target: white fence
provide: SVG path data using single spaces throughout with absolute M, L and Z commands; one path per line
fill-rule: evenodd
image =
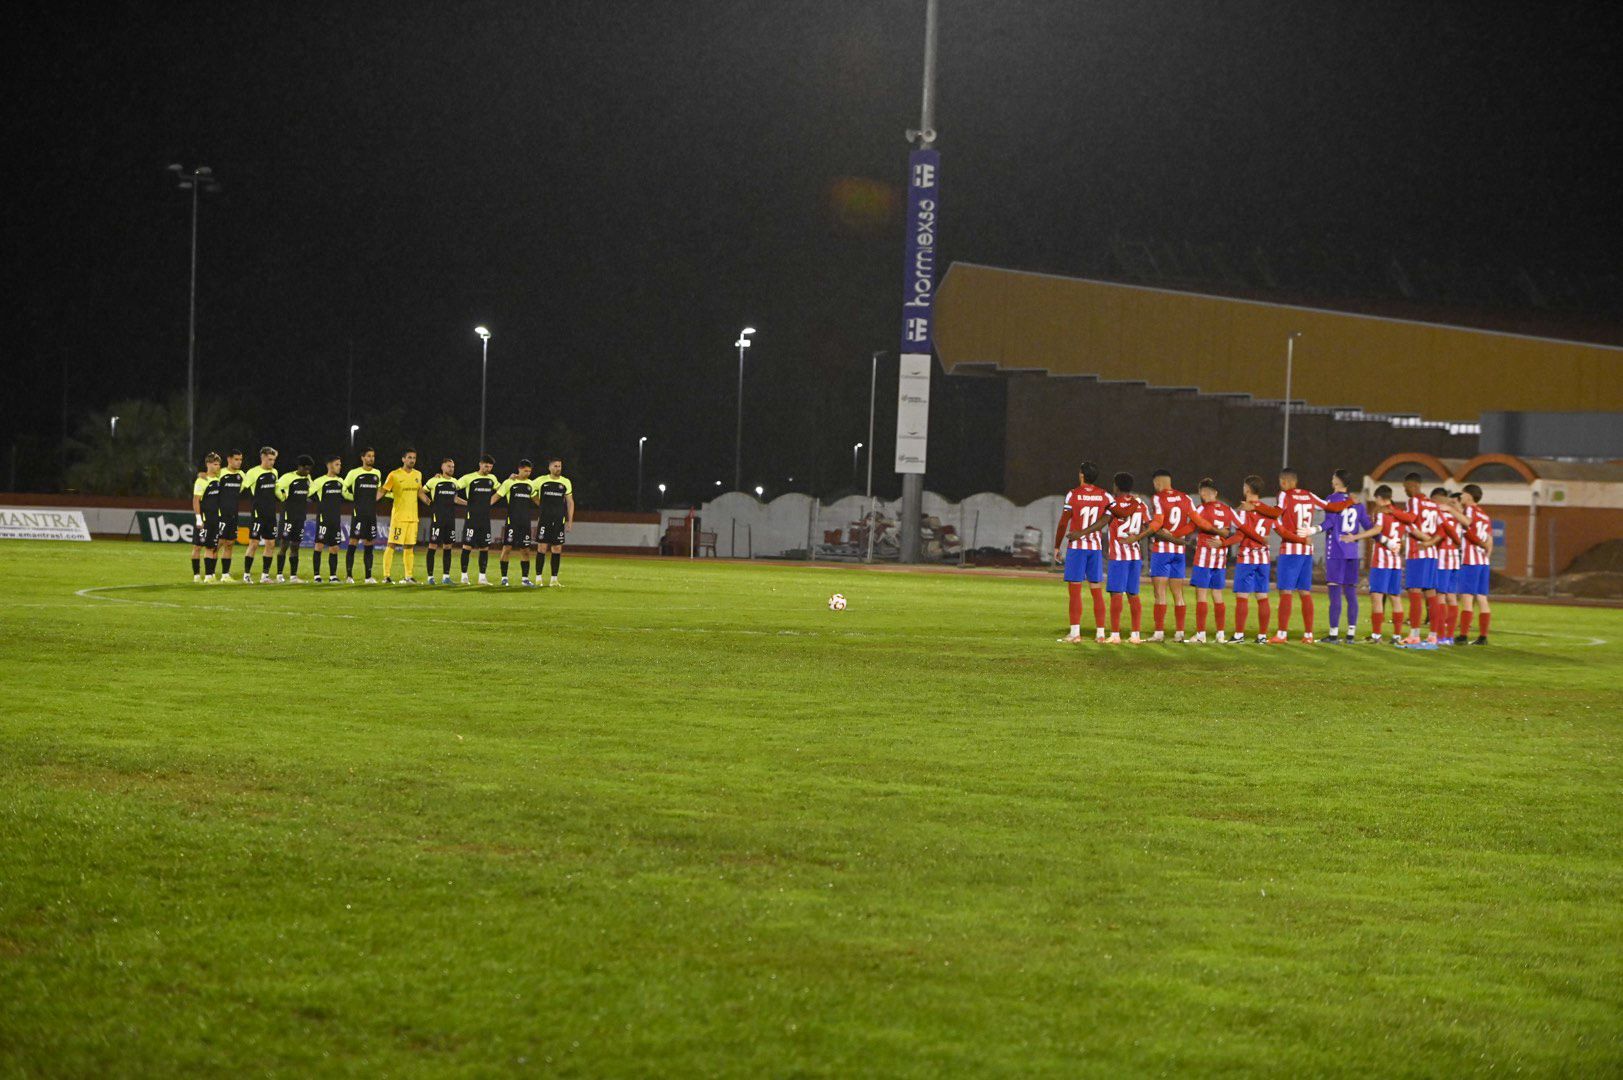
M 702 505 L 698 511 L 701 531 L 715 534 L 718 557 L 805 557 L 812 551 L 820 558 L 855 557 L 866 549 L 865 517 L 869 502 L 856 494 L 827 504 L 803 494 L 785 494 L 766 503 L 743 493 L 728 493 Z M 924 493 L 923 514 L 940 522 L 941 534 L 926 543 L 926 558 L 957 561 L 957 551 L 984 548 L 1011 551 L 1020 546 L 1032 547 L 1046 563 L 1064 497 L 1056 494 L 1021 507 L 998 494 L 981 493 L 955 504 L 934 493 Z M 894 557 L 894 531 L 882 523 L 875 533 L 875 557 Z M 886 522 L 895 523 L 901 510 L 899 500 L 876 500 L 876 512 Z M 683 520 L 686 512 L 667 512 L 667 520 Z M 826 534 L 840 533 L 837 543 Z

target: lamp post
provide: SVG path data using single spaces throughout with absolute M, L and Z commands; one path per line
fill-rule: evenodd
M 1287 339 L 1287 354 L 1283 430 L 1282 462 L 1281 468 L 1288 468 L 1290 460 L 1289 455 L 1294 343 L 1301 336 L 1301 332 L 1292 332 Z
M 638 455 L 636 497 L 636 509 L 640 512 L 642 508 L 643 474 L 644 458 L 644 445 L 649 437 L 642 435 L 638 441 Z M 663 491 L 663 484 L 660 489 Z
M 753 490 L 757 496 L 759 500 L 764 498 L 764 488 L 761 486 L 756 486 Z
M 734 343 L 738 350 L 737 417 L 735 444 L 735 477 L 734 490 L 739 490 L 741 486 L 742 406 L 742 386 L 745 352 L 750 346 L 749 338 L 757 331 L 752 327 L 746 327 L 740 333 L 739 339 Z
M 210 167 L 200 166 L 188 172 L 182 164 L 174 163 L 166 168 L 176 178 L 177 188 L 191 192 L 191 242 L 188 331 L 187 388 L 188 435 L 187 460 L 194 467 L 195 441 L 196 302 L 197 292 L 198 240 L 198 207 L 200 193 L 216 193 L 221 189 Z
M 853 447 L 853 485 L 857 483 L 859 464 L 859 455 L 865 443 L 857 442 Z
M 872 525 L 874 514 L 872 445 L 874 436 L 877 376 L 877 363 L 883 351 L 874 351 L 871 356 L 870 401 L 870 409 L 868 435 L 869 450 L 867 468 L 866 490 L 868 529 L 866 561 L 871 563 L 873 550 L 873 530 Z
M 660 506 L 662 507 L 667 489 L 667 485 L 664 483 L 657 484 L 657 489 L 660 495 Z
M 487 327 L 480 325 L 475 328 L 475 333 L 480 337 L 482 344 L 481 387 L 481 401 L 479 451 L 482 458 L 486 451 L 485 433 L 486 429 L 486 394 L 488 363 L 488 344 L 492 335 Z
M 116 415 L 112 415 L 110 418 L 110 436 L 112 439 L 116 439 L 116 430 L 117 424 L 120 418 Z
M 355 445 L 355 437 L 359 428 L 359 424 L 351 424 L 349 430 L 349 436 L 350 448 L 353 453 Z

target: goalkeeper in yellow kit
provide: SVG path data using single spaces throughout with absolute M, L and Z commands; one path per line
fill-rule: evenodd
M 383 558 L 384 584 L 393 584 L 391 574 L 395 551 L 402 551 L 404 566 L 404 584 L 416 584 L 413 573 L 419 521 L 419 498 L 423 483 L 421 473 L 415 468 L 417 455 L 415 449 L 407 448 L 402 455 L 401 467 L 394 470 L 388 475 L 379 491 L 379 497 L 390 497 L 392 502 L 387 545 Z

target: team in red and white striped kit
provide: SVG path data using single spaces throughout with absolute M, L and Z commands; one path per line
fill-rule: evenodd
M 1083 461 L 1077 486 L 1067 494 L 1054 537 L 1054 560 L 1063 562 L 1069 597 L 1070 632 L 1061 642 L 1082 642 L 1082 585 L 1092 590 L 1096 642 L 1120 644 L 1123 603 L 1131 613 L 1129 644 L 1141 644 L 1140 573 L 1145 539 L 1152 541 L 1150 571 L 1155 597 L 1153 642 L 1166 641 L 1165 622 L 1170 599 L 1176 625 L 1174 642 L 1286 644 L 1294 599 L 1302 615 L 1302 643 L 1315 643 L 1315 607 L 1312 586 L 1313 535 L 1326 532 L 1326 577 L 1330 593 L 1330 643 L 1357 641 L 1358 563 L 1364 540 L 1370 541 L 1371 644 L 1386 641 L 1413 648 L 1487 643 L 1491 613 L 1488 596 L 1493 524 L 1480 507 L 1481 489 L 1472 483 L 1453 493 L 1441 486 L 1422 496 L 1417 473 L 1404 478 L 1405 503 L 1399 508 L 1388 485 L 1377 486 L 1366 503 L 1347 491 L 1347 473 L 1337 469 L 1327 498 L 1302 489 L 1293 469 L 1281 470 L 1277 494 L 1267 501 L 1260 476 L 1247 476 L 1237 506 L 1225 504 L 1213 479 L 1200 480 L 1197 501 L 1176 489 L 1167 470 L 1157 470 L 1148 503 L 1133 493 L 1133 476 L 1116 473 L 1113 493 L 1097 485 L 1099 466 Z M 1185 578 L 1196 593 L 1195 632 L 1186 638 Z M 1236 596 L 1233 633 L 1226 628 L 1225 588 Z M 1272 588 L 1279 589 L 1278 623 L 1270 634 Z M 1254 640 L 1245 634 L 1252 604 L 1259 620 Z M 1343 601 L 1349 613 L 1345 637 L 1340 624 Z M 1215 638 L 1207 638 L 1208 615 L 1215 615 Z M 1111 594 L 1108 632 L 1104 592 Z M 1478 637 L 1470 639 L 1472 619 L 1478 620 Z M 1227 580 L 1228 563 L 1234 563 L 1232 587 Z

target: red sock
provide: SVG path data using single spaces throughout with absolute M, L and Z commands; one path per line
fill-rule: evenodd
M 1282 592 L 1279 603 L 1277 626 L 1281 633 L 1288 630 L 1292 608 L 1293 595 L 1289 592 Z
M 1418 590 L 1410 590 L 1409 594 L 1410 602 L 1408 616 L 1408 621 L 1412 627 L 1418 627 L 1421 622 L 1423 607 L 1423 593 Z
M 1243 634 L 1248 614 L 1249 598 L 1245 596 L 1236 596 L 1236 608 L 1235 631 L 1239 634 Z M 1219 616 L 1219 627 L 1221 627 L 1221 616 Z M 1217 609 L 1221 612 L 1222 606 Z
M 1384 612 L 1377 610 L 1372 612 L 1372 619 L 1373 633 L 1378 636 L 1382 631 L 1384 619 Z
M 1196 633 L 1205 633 L 1208 608 L 1208 602 L 1196 600 Z M 1182 627 L 1184 608 L 1178 607 L 1179 627 Z
M 1488 636 L 1491 612 L 1482 612 L 1480 619 L 1479 634 L 1484 638 Z
M 1164 631 L 1165 616 L 1167 608 L 1166 604 L 1157 602 L 1153 606 L 1154 629 L 1158 632 Z
M 1443 615 L 1445 606 L 1439 597 L 1433 596 L 1430 602 L 1430 633 L 1435 635 L 1442 633 Z
M 1128 596 L 1131 618 L 1131 628 L 1134 633 L 1139 633 L 1141 626 L 1142 605 L 1139 595 L 1134 594 Z
M 1177 631 L 1182 632 L 1185 628 L 1187 605 L 1180 603 L 1175 605 L 1174 609 L 1175 617 L 1175 626 Z
M 1091 590 L 1096 628 L 1102 628 L 1106 625 L 1105 604 L 1103 591 L 1100 585 L 1092 585 Z
M 1214 602 L 1215 614 L 1215 626 L 1218 631 L 1223 631 L 1225 627 L 1226 604 L 1222 602 Z
M 1082 610 L 1082 583 L 1067 583 L 1069 596 L 1069 621 L 1071 625 L 1080 625 Z
M 1265 597 L 1258 601 L 1259 619 L 1259 632 L 1266 636 L 1268 632 L 1270 619 L 1270 601 Z
M 1313 634 L 1315 611 L 1313 596 L 1309 593 L 1302 596 L 1302 614 L 1305 632 L 1309 635 Z
M 1392 612 L 1393 636 L 1400 639 L 1403 635 L 1404 615 L 1400 607 Z
M 1110 627 L 1112 634 L 1119 634 L 1119 628 L 1122 605 L 1122 594 L 1114 593 L 1110 597 Z
M 1468 638 L 1470 635 L 1471 623 L 1473 618 L 1474 612 L 1470 610 L 1465 610 L 1461 612 L 1461 636 Z
M 1455 636 L 1458 624 L 1459 610 L 1458 603 L 1448 604 L 1448 609 L 1446 619 L 1448 626 L 1448 635 L 1451 639 Z

